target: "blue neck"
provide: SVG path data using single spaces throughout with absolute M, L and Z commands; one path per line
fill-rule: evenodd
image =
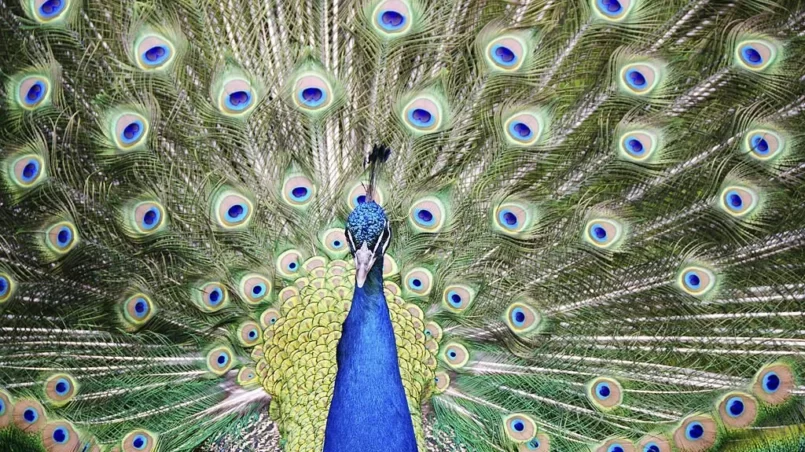
M 416 452 L 417 448 L 412 421 L 400 375 L 395 338 L 383 290 L 382 267 L 382 257 L 370 271 L 362 288 L 355 287 L 350 311 L 343 325 L 343 332 L 337 348 L 337 360 L 338 368 L 332 402 L 329 410 L 325 435 L 324 452 Z

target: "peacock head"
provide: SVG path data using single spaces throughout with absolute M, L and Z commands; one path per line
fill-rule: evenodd
M 382 207 L 373 201 L 368 201 L 357 206 L 350 214 L 348 218 L 345 234 L 356 265 L 356 281 L 357 287 L 363 287 L 369 273 L 379 257 L 382 266 L 382 257 L 391 242 L 391 232 L 389 222 Z

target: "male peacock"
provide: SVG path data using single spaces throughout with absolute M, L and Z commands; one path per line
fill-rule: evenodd
M 0 451 L 32 451 L 453 451 L 741 452 L 805 450 L 805 167 L 801 133 L 805 128 L 805 7 L 797 1 L 758 0 L 297 0 L 0 0 Z

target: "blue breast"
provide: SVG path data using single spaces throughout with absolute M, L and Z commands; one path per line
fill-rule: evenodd
M 356 287 L 351 308 L 343 327 L 343 333 L 337 348 L 337 361 L 338 367 L 333 398 L 328 415 L 324 447 L 324 452 L 416 452 L 417 448 L 412 422 L 400 375 L 394 334 L 385 298 L 382 291 L 382 264 L 378 264 L 371 271 L 363 288 Z

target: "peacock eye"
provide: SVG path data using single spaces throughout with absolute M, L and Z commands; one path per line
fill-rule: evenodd
M 23 108 L 30 110 L 45 104 L 49 98 L 50 84 L 49 80 L 44 77 L 32 75 L 22 79 L 19 85 L 18 92 L 18 97 Z
M 450 343 L 445 346 L 441 356 L 443 361 L 450 367 L 454 369 L 457 369 L 462 367 L 468 363 L 470 357 L 467 348 L 458 343 Z
M 300 208 L 309 205 L 313 198 L 315 191 L 315 187 L 312 182 L 308 177 L 301 175 L 297 175 L 288 178 L 283 185 L 283 200 L 288 204 L 294 207 Z
M 249 366 L 245 366 L 239 370 L 237 378 L 239 385 L 246 385 L 251 384 L 256 382 L 257 376 L 256 372 L 254 368 Z
M 41 431 L 47 422 L 44 409 L 38 401 L 31 399 L 18 399 L 13 406 L 13 411 L 12 415 L 14 419 L 14 423 L 22 430 L 28 432 L 34 432 Z
M 115 122 L 115 135 L 116 143 L 119 149 L 124 150 L 131 149 L 144 141 L 148 128 L 147 122 L 145 118 L 139 115 L 133 114 L 124 114 Z
M 706 450 L 716 443 L 717 430 L 717 426 L 714 420 L 710 416 L 704 415 L 696 415 L 686 418 L 676 430 L 673 437 L 677 447 L 682 450 Z
M 752 71 L 762 71 L 768 68 L 774 61 L 777 55 L 777 48 L 772 42 L 758 39 L 740 41 L 736 48 L 736 60 L 739 66 Z
M 422 94 L 416 96 L 406 104 L 403 110 L 402 118 L 405 125 L 413 132 L 419 134 L 431 133 L 440 129 L 444 118 L 444 108 L 441 101 L 433 96 Z
M 153 201 L 146 201 L 135 204 L 132 209 L 131 218 L 131 229 L 128 235 L 139 236 L 147 236 L 152 235 L 164 229 L 165 223 L 164 207 L 159 202 Z
M 70 5 L 71 0 L 35 0 L 33 1 L 35 16 L 41 22 L 51 22 L 62 16 Z
M 620 405 L 622 401 L 623 390 L 619 382 L 613 379 L 604 377 L 600 377 L 590 381 L 587 385 L 587 394 L 588 398 L 597 409 L 605 411 L 610 410 Z
M 645 63 L 632 63 L 624 66 L 620 71 L 621 77 L 621 86 L 624 91 L 631 94 L 640 95 L 645 95 L 651 92 L 659 83 L 659 70 L 652 65 Z
M 446 372 L 442 371 L 438 371 L 435 375 L 434 380 L 435 388 L 438 393 L 444 392 L 449 387 L 450 383 L 450 377 Z
M 173 46 L 168 40 L 161 36 L 154 35 L 150 35 L 142 38 L 136 46 L 137 62 L 142 69 L 149 70 L 153 70 L 162 68 L 168 65 L 172 60 L 175 52 Z
M 276 323 L 280 317 L 279 311 L 273 308 L 266 309 L 261 315 L 260 318 L 261 327 L 265 329 L 272 325 Z
M 749 426 L 755 421 L 757 414 L 757 403 L 755 399 L 748 394 L 740 393 L 731 393 L 723 397 L 717 407 L 720 416 L 723 422 L 730 428 L 744 428 Z
M 192 296 L 196 304 L 202 311 L 210 313 L 217 312 L 229 304 L 229 297 L 228 292 L 220 282 L 207 282 L 198 285 L 198 289 L 192 291 Z
M 218 226 L 225 230 L 232 230 L 246 227 L 249 223 L 253 214 L 253 206 L 251 201 L 245 196 L 229 188 L 224 187 L 213 198 L 212 207 L 213 218 Z
M 411 8 L 407 2 L 399 0 L 387 0 L 380 3 L 375 7 L 373 15 L 373 23 L 375 31 L 382 36 L 390 38 L 402 35 L 409 31 L 412 25 Z
M 432 287 L 433 274 L 428 269 L 422 268 L 415 268 L 406 273 L 404 279 L 405 283 L 404 287 L 404 291 L 407 296 L 418 297 L 424 297 L 430 294 Z
M 156 448 L 156 435 L 143 429 L 138 429 L 128 433 L 124 438 L 122 442 L 123 450 L 128 452 L 132 451 L 153 452 Z
M 621 224 L 614 220 L 600 218 L 588 221 L 585 230 L 585 238 L 586 242 L 591 244 L 596 247 L 605 249 L 614 247 L 621 241 L 623 234 L 623 228 Z
M 771 405 L 779 405 L 787 400 L 792 396 L 791 392 L 796 386 L 793 369 L 786 363 L 779 362 L 771 364 L 763 367 L 757 374 L 753 388 L 753 394 L 760 400 Z
M 534 207 L 524 202 L 505 202 L 496 207 L 492 212 L 493 220 L 493 228 L 496 232 L 513 237 L 522 237 L 526 231 L 530 229 L 533 224 L 535 219 Z
M 658 148 L 658 138 L 654 132 L 647 130 L 635 130 L 622 135 L 619 141 L 619 154 L 623 159 L 639 162 L 644 162 L 649 160 L 654 155 Z
M 679 274 L 678 279 L 678 285 L 682 290 L 691 295 L 698 296 L 702 296 L 708 293 L 715 286 L 716 280 L 715 274 L 709 269 L 699 266 L 690 266 L 682 269 Z
M 510 72 L 520 69 L 525 59 L 526 44 L 519 39 L 513 36 L 506 35 L 496 38 L 489 43 L 486 48 L 486 59 L 491 69 L 499 71 Z
M 452 312 L 459 313 L 467 310 L 474 300 L 475 292 L 471 287 L 465 285 L 455 284 L 446 287 L 443 292 L 442 299 L 443 306 Z
M 61 221 L 49 227 L 46 233 L 46 243 L 49 249 L 57 255 L 63 255 L 70 251 L 77 243 L 78 239 L 75 227 L 70 221 Z
M 224 375 L 233 365 L 233 353 L 227 346 L 220 346 L 211 350 L 207 355 L 207 366 L 209 371 L 218 375 Z
M 255 94 L 249 81 L 243 78 L 233 78 L 223 84 L 218 102 L 218 106 L 222 113 L 232 116 L 243 116 L 252 110 L 256 104 L 255 99 Z
M 239 294 L 243 300 L 252 305 L 258 304 L 266 299 L 271 290 L 271 282 L 264 276 L 256 274 L 248 274 L 243 276 L 240 280 L 238 287 Z
M 1 304 L 9 300 L 14 293 L 16 288 L 16 285 L 14 280 L 11 276 L 6 273 L 0 272 L 0 304 Z
M 773 159 L 780 155 L 785 149 L 786 140 L 781 135 L 774 131 L 766 129 L 755 129 L 747 132 L 743 148 L 750 156 L 758 160 L 764 161 L 768 161 Z
M 277 259 L 277 270 L 280 275 L 285 278 L 292 279 L 299 275 L 301 268 L 302 256 L 300 252 L 294 249 L 283 252 Z
M 443 203 L 437 197 L 426 197 L 417 201 L 410 207 L 408 216 L 409 222 L 417 232 L 426 232 L 430 233 L 439 232 L 443 227 L 445 223 L 445 209 Z
M 541 136 L 543 129 L 543 122 L 539 115 L 529 112 L 524 112 L 513 115 L 504 122 L 505 136 L 508 142 L 514 145 L 521 146 L 528 146 L 537 142 Z
M 78 449 L 79 443 L 79 438 L 71 424 L 65 421 L 55 421 L 45 425 L 42 434 L 42 439 L 47 450 L 61 452 L 74 451 Z
M 296 106 L 304 111 L 312 111 L 324 109 L 332 104 L 333 99 L 332 87 L 325 77 L 314 72 L 300 74 L 294 85 L 294 102 Z
M 623 20 L 630 11 L 633 5 L 632 0 L 592 0 L 595 11 L 599 17 L 609 21 L 616 22 Z
M 240 343 L 245 347 L 252 347 L 262 341 L 262 335 L 260 329 L 260 325 L 256 322 L 252 320 L 247 320 L 240 324 L 238 331 L 238 338 Z
M 531 417 L 521 413 L 515 413 L 506 417 L 503 422 L 506 435 L 513 441 L 520 443 L 528 441 L 534 437 L 536 432 L 536 424 Z
M 75 380 L 71 375 L 59 373 L 48 377 L 44 385 L 44 392 L 50 404 L 57 407 L 62 406 L 71 401 L 76 394 L 77 390 L 77 385 Z
M 541 317 L 537 311 L 527 304 L 520 302 L 515 302 L 510 304 L 506 311 L 504 320 L 510 330 L 515 334 L 522 337 L 528 337 L 537 331 L 540 326 Z
M 17 185 L 26 188 L 33 187 L 44 179 L 44 162 L 42 158 L 36 155 L 28 155 L 18 158 L 12 162 L 11 166 L 12 170 L 11 181 Z
M 140 293 L 129 297 L 123 302 L 122 309 L 122 313 L 129 330 L 136 330 L 150 320 L 155 313 L 155 307 L 151 299 L 145 294 Z
M 757 206 L 759 198 L 757 194 L 751 189 L 747 187 L 733 186 L 728 186 L 722 190 L 720 198 L 720 205 L 722 209 L 729 214 L 736 217 L 743 217 L 754 211 Z

